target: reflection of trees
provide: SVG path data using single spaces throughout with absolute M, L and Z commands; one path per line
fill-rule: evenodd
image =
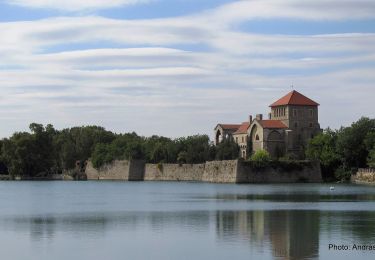
M 270 241 L 272 253 L 276 257 L 281 257 L 287 259 L 300 259 L 308 257 L 314 257 L 318 255 L 319 245 L 319 211 L 229 211 L 217 212 L 216 221 L 216 231 L 219 238 L 231 241 L 247 239 L 251 242 L 256 242 L 260 243 Z
M 56 232 L 64 232 L 76 236 L 87 235 L 91 237 L 102 237 L 105 232 L 119 229 L 128 230 L 132 230 L 136 229 L 140 226 L 145 226 L 149 225 L 155 230 L 162 230 L 168 228 L 180 228 L 189 230 L 193 229 L 206 232 L 209 228 L 209 222 L 210 220 L 208 211 L 192 211 L 164 212 L 160 212 L 115 212 L 104 214 L 93 213 L 89 214 L 56 215 L 32 216 L 4 219 L 0 219 L 0 230 L 3 227 L 11 227 L 11 229 L 23 232 L 30 232 L 31 240 L 53 239 Z
M 347 212 L 337 211 L 328 211 L 326 212 L 322 212 L 321 215 L 322 231 L 329 233 L 338 232 L 353 238 L 356 242 L 364 244 L 372 244 L 375 236 L 375 211 L 351 211 Z

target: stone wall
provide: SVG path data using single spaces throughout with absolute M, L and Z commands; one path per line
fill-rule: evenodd
M 88 181 L 89 180 L 128 180 L 129 176 L 129 168 L 130 164 L 129 161 L 125 160 L 116 160 L 111 163 L 103 166 L 99 169 L 98 170 L 93 167 L 92 162 L 89 161 L 87 164 L 85 172 L 86 172 Z
M 364 184 L 375 184 L 375 169 L 370 168 L 366 168 L 364 169 L 359 169 L 357 173 L 356 174 L 352 176 L 351 181 L 355 183 Z
M 319 162 L 307 162 L 304 166 L 299 168 L 286 170 L 279 167 L 269 167 L 258 169 L 245 162 L 239 163 L 239 167 L 238 167 L 236 183 L 283 183 L 306 182 L 322 182 L 321 170 Z
M 297 170 L 285 170 L 269 167 L 261 169 L 256 169 L 247 163 L 236 160 L 228 160 L 226 161 L 213 161 L 200 164 L 146 164 L 142 161 L 116 161 L 97 170 L 93 167 L 91 162 L 87 163 L 86 172 L 88 180 L 110 180 L 165 181 L 198 181 L 220 183 L 262 183 L 307 182 L 322 182 L 320 167 L 318 163 L 311 163 Z
M 202 181 L 203 176 L 205 169 L 205 164 L 180 164 L 182 165 L 176 164 L 146 164 L 145 168 L 144 179 L 146 181 Z
M 226 160 L 222 161 L 216 161 L 206 162 L 203 176 L 202 181 L 208 182 L 223 183 L 235 183 L 236 181 L 236 177 L 238 165 L 239 160 Z

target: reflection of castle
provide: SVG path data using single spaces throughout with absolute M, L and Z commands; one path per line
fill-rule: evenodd
M 250 142 L 252 147 L 251 151 L 255 151 L 263 149 L 267 151 L 274 157 L 279 157 L 286 153 L 292 153 L 296 155 L 301 155 L 309 140 L 321 131 L 318 119 L 318 108 L 319 104 L 296 91 L 292 91 L 286 95 L 270 105 L 271 111 L 267 120 L 263 119 L 262 114 L 258 114 L 254 120 L 251 115 L 248 122 L 240 124 L 218 124 L 215 128 L 215 143 L 217 144 L 227 138 L 232 138 L 240 147 L 241 157 L 247 158 L 247 147 Z
M 254 246 L 255 241 L 261 252 L 264 246 L 270 244 L 270 250 L 273 256 L 283 259 L 297 259 L 312 258 L 318 256 L 319 250 L 319 211 L 297 211 L 227 211 L 217 212 L 216 219 L 216 233 L 220 239 L 233 241 L 246 239 Z

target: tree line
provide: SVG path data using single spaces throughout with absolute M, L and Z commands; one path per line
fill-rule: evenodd
M 348 180 L 352 174 L 356 172 L 360 168 L 372 167 L 375 168 L 375 119 L 371 119 L 363 117 L 348 127 L 342 127 L 337 130 L 332 130 L 328 128 L 311 140 L 306 150 L 306 155 L 308 159 L 316 160 L 320 161 L 323 175 L 327 180 Z
M 77 161 L 83 162 L 89 159 L 93 162 L 94 167 L 98 168 L 115 160 L 143 160 L 149 163 L 200 163 L 213 160 L 230 160 L 239 158 L 239 147 L 233 140 L 227 139 L 215 147 L 207 135 L 197 135 L 173 139 L 160 136 L 143 137 L 134 133 L 117 134 L 98 126 L 86 126 L 69 128 L 57 131 L 51 124 L 45 126 L 33 122 L 29 127 L 31 132 L 16 132 L 11 137 L 0 140 L 0 174 L 6 174 L 12 176 L 19 176 L 38 177 L 61 173 L 65 170 L 74 169 Z M 360 168 L 375 167 L 375 120 L 363 117 L 348 127 L 342 127 L 337 130 L 326 129 L 320 134 L 311 139 L 305 152 L 307 159 L 318 160 L 321 164 L 323 176 L 327 180 L 334 180 L 347 179 Z M 285 156 L 278 160 L 285 160 Z
M 117 159 L 123 159 L 132 160 L 137 159 L 152 163 L 201 163 L 212 160 L 226 160 L 238 158 L 239 150 L 238 145 L 229 140 L 224 142 L 217 146 L 212 143 L 207 135 L 197 135 L 173 139 L 160 136 L 143 137 L 134 133 L 117 134 L 98 126 L 86 126 L 69 128 L 57 131 L 51 124 L 44 126 L 33 122 L 29 127 L 31 132 L 16 132 L 11 137 L 0 140 L 0 174 L 7 174 L 14 176 L 41 177 L 61 173 L 65 170 L 74 169 L 77 161 L 84 162 L 90 158 L 96 168 Z

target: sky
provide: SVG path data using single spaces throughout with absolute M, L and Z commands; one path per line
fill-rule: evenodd
M 375 117 L 375 0 L 245 0 L 241 1 L 217 0 L 0 0 L 0 137 L 7 137 L 16 131 L 27 131 L 30 123 L 52 124 L 58 129 L 86 125 L 99 125 L 117 133 L 132 132 L 147 136 L 154 134 L 173 137 L 201 134 L 213 135 L 213 128 L 219 123 L 240 123 L 247 120 L 250 114 L 269 113 L 269 105 L 293 89 L 320 103 L 319 118 L 322 128 L 347 126 L 362 116 Z

